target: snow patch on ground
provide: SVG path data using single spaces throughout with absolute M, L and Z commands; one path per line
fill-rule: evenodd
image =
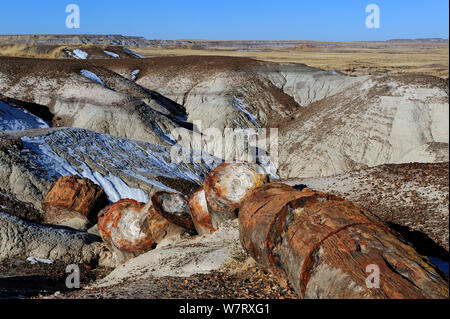
M 124 51 L 135 56 L 139 58 L 144 58 L 146 57 L 129 49 L 125 48 L 123 48 Z
M 81 74 L 85 77 L 104 86 L 105 86 L 104 82 L 94 73 L 90 71 L 86 70 L 82 69 L 84 70 L 81 70 Z
M 232 104 L 235 108 L 244 113 L 247 118 L 258 128 L 261 128 L 260 124 L 257 122 L 257 118 L 252 114 L 246 110 L 247 106 L 242 100 L 236 97 L 233 97 L 233 101 Z
M 47 128 L 51 126 L 40 118 L 32 114 L 27 111 L 12 107 L 5 103 L 0 101 L 0 131 L 15 131 L 31 129 L 40 128 Z
M 39 157 L 40 164 L 48 169 L 48 179 L 53 180 L 61 176 L 78 175 L 84 178 L 88 178 L 98 185 L 102 187 L 110 201 L 115 202 L 121 199 L 128 198 L 134 199 L 141 202 L 148 202 L 148 195 L 143 192 L 142 190 L 130 187 L 119 178 L 110 173 L 107 177 L 97 172 L 92 171 L 83 161 L 79 167 L 73 166 L 65 159 L 56 154 L 46 142 L 44 137 L 34 137 L 36 138 L 23 137 L 22 140 L 26 147 L 32 149 L 35 154 Z
M 32 163 L 33 173 L 49 181 L 53 181 L 61 176 L 76 175 L 88 178 L 103 188 L 111 202 L 126 198 L 131 198 L 141 202 L 148 201 L 147 190 L 155 188 L 171 192 L 177 192 L 156 179 L 159 176 L 187 180 L 201 184 L 207 172 L 217 166 L 215 162 L 209 165 L 205 159 L 202 163 L 196 163 L 192 160 L 189 164 L 184 162 L 178 163 L 172 161 L 171 148 L 143 142 L 134 141 L 114 136 L 81 129 L 70 128 L 72 129 L 56 130 L 46 136 L 28 137 L 22 137 L 24 148 L 21 153 Z
M 26 259 L 26 260 L 30 262 L 32 264 L 41 263 L 50 264 L 54 263 L 54 260 L 50 259 L 47 259 L 31 256 Z
M 140 71 L 141 70 L 137 69 L 133 71 L 132 70 L 131 76 L 132 74 L 132 80 L 134 81 L 137 77 L 139 75 Z
M 78 59 L 83 59 L 83 60 L 87 59 L 88 55 L 89 54 L 84 51 L 80 49 L 76 49 L 74 50 L 73 51 L 73 56 Z
M 121 57 L 117 54 L 109 51 L 104 50 L 104 53 L 115 58 L 119 58 Z

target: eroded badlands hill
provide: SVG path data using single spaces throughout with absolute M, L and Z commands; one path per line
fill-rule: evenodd
M 48 108 L 53 126 L 72 126 L 162 145 L 171 145 L 175 142 L 172 135 L 173 129 L 180 127 L 190 132 L 211 127 L 223 128 L 256 129 L 262 127 L 279 127 L 279 176 L 287 178 L 325 176 L 388 163 L 448 161 L 448 81 L 430 76 L 374 76 L 348 77 L 303 65 L 263 62 L 245 58 L 187 56 L 183 57 L 163 57 L 143 59 L 94 60 L 77 61 L 0 58 L 0 91 L 7 97 L 28 103 L 28 110 Z M 208 141 L 206 151 L 210 152 L 216 142 Z M 201 120 L 201 128 L 194 124 Z
M 372 77 L 338 93 L 311 104 L 292 115 L 291 120 L 280 122 L 281 156 L 280 175 L 284 177 L 307 177 L 331 175 L 362 168 L 388 163 L 431 162 L 441 162 L 448 161 L 449 122 L 448 89 L 446 81 L 428 76 L 397 76 L 395 77 Z
M 38 225 L 46 214 L 40 204 L 55 180 L 62 176 L 75 175 L 88 178 L 103 189 L 111 204 L 127 197 L 136 200 L 126 200 L 141 208 L 156 191 L 180 192 L 187 196 L 202 186 L 205 176 L 223 159 L 211 157 L 209 150 L 219 142 L 215 139 L 205 140 L 206 151 L 201 162 L 199 150 L 192 150 L 191 142 L 182 145 L 191 152 L 187 161 L 175 162 L 171 156 L 172 146 L 176 144 L 174 129 L 195 135 L 210 127 L 239 129 L 249 136 L 255 136 L 249 129 L 278 128 L 279 165 L 272 173 L 295 184 L 305 184 L 311 188 L 336 194 L 351 200 L 399 228 L 406 227 L 409 233 L 416 231 L 430 241 L 421 254 L 448 258 L 448 82 L 428 76 L 374 76 L 348 77 L 303 65 L 263 62 L 245 58 L 187 56 L 143 59 L 86 59 L 46 60 L 0 57 L 0 211 L 3 258 L 8 259 L 36 254 L 41 258 L 70 258 L 82 262 L 97 258 L 105 252 L 94 227 L 89 229 L 90 234 L 46 225 Z M 211 235 L 180 237 L 158 243 L 157 247 L 117 268 L 103 283 L 108 289 L 134 274 L 139 279 L 163 276 L 188 276 L 221 268 L 239 246 L 238 226 L 236 219 Z M 237 192 L 246 186 L 233 185 L 228 191 Z M 107 266 L 110 255 L 100 257 Z M 60 247 L 53 252 L 53 240 Z

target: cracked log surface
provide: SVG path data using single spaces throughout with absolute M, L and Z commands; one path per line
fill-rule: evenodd
M 300 191 L 283 184 L 268 184 L 258 187 L 249 194 L 239 211 L 240 240 L 245 250 L 259 263 L 273 272 L 282 281 L 290 281 L 300 298 L 448 298 L 448 279 L 425 257 L 420 255 L 397 234 L 368 211 L 350 202 L 335 196 L 306 189 Z M 365 272 L 368 265 L 378 265 L 380 275 L 379 288 L 367 288 L 366 281 L 371 272 Z

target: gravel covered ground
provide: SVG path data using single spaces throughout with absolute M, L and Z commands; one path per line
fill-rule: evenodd
M 32 264 L 28 261 L 19 259 L 0 262 L 0 299 L 21 298 L 25 298 L 42 296 L 54 293 L 58 291 L 68 291 L 65 284 L 66 279 L 68 275 L 66 272 L 66 265 L 61 262 L 54 262 L 51 264 L 40 263 Z M 93 282 L 98 279 L 107 275 L 112 269 L 100 268 L 96 268 L 86 265 L 80 265 L 80 285 L 82 286 Z
M 289 287 L 281 287 L 273 276 L 263 269 L 255 265 L 236 271 L 214 271 L 209 274 L 197 274 L 187 278 L 183 277 L 172 277 L 150 278 L 143 280 L 128 281 L 111 287 L 79 290 L 74 292 L 60 293 L 47 297 L 50 298 L 73 298 L 92 299 L 107 298 L 146 299 L 177 299 L 181 298 L 192 299 L 208 299 L 212 298 L 217 299 L 290 299 L 297 298 L 295 291 Z

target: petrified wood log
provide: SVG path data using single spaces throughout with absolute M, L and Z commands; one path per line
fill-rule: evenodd
M 236 212 L 246 194 L 254 188 L 269 181 L 269 177 L 260 165 L 252 163 L 231 163 L 227 162 L 220 165 L 210 172 L 205 179 L 203 186 L 208 208 L 213 226 L 216 230 L 223 221 L 236 218 L 237 216 Z
M 119 258 L 119 262 L 123 262 L 129 259 L 152 249 L 166 237 L 178 235 L 184 232 L 183 228 L 173 224 L 156 212 L 150 200 L 147 204 L 130 199 L 124 199 L 106 207 L 99 213 L 98 220 L 98 227 L 100 235 L 106 244 Z
M 154 194 L 151 198 L 152 203 L 155 210 L 163 217 L 172 223 L 181 227 L 182 227 L 192 234 L 195 234 L 196 232 L 190 213 L 190 210 L 187 199 L 182 194 L 178 193 L 174 193 L 159 191 Z
M 206 201 L 205 194 L 203 187 L 202 187 L 190 196 L 189 200 L 190 214 L 196 230 L 199 235 L 209 234 L 217 230 L 212 226 L 211 218 L 208 209 Z
M 44 221 L 49 224 L 64 225 L 77 229 L 86 230 L 90 223 L 95 225 L 97 214 L 102 208 L 108 205 L 108 200 L 106 195 L 102 188 L 91 181 L 91 180 L 74 175 L 75 176 L 63 176 L 56 180 L 47 194 L 44 199 L 41 206 L 45 213 L 44 217 Z
M 270 270 L 283 282 L 288 280 L 301 298 L 448 298 L 448 281 L 443 273 L 425 257 L 420 255 L 397 234 L 368 211 L 350 202 L 332 195 L 317 192 L 307 189 L 299 191 L 283 184 L 269 184 L 258 187 L 247 196 L 239 211 L 240 240 L 245 250 L 259 263 Z M 379 273 L 379 281 L 374 276 Z

